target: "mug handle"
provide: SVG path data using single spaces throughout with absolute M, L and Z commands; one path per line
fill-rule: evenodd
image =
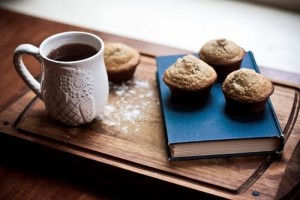
M 15 68 L 19 75 L 23 80 L 32 90 L 41 100 L 42 98 L 41 89 L 41 85 L 32 75 L 28 70 L 24 63 L 22 59 L 22 54 L 27 54 L 32 56 L 36 59 L 41 63 L 42 61 L 39 53 L 39 49 L 36 47 L 32 45 L 28 44 L 22 44 L 15 49 L 13 56 L 13 61 Z

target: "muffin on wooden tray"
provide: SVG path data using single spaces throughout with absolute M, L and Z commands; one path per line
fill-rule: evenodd
M 138 65 L 140 61 L 140 55 L 138 51 L 134 49 L 133 48 L 121 43 L 106 43 L 105 46 L 104 55 L 104 59 L 108 75 L 108 79 L 113 82 L 120 82 L 128 80 L 132 78 Z
M 165 83 L 169 88 L 173 97 L 177 99 L 184 100 L 200 101 L 205 100 L 208 96 L 210 92 L 212 86 L 215 82 L 217 78 L 217 75 L 214 69 L 210 66 L 196 57 L 192 55 L 187 55 L 181 58 L 180 58 L 164 72 L 163 79 Z
M 252 113 L 257 112 L 264 109 L 266 103 L 269 97 L 273 93 L 274 89 L 272 82 L 268 80 L 262 75 L 258 73 L 251 69 L 242 68 L 229 74 L 224 81 L 222 86 L 222 90 L 226 100 L 228 107 L 231 111 L 241 113 L 239 112 Z
M 218 80 L 223 81 L 226 77 L 231 72 L 239 69 L 243 58 L 245 54 L 245 53 L 244 49 L 239 46 L 235 43 L 231 41 L 224 38 L 219 38 L 221 39 L 216 39 L 208 41 L 208 42 L 203 45 L 199 52 L 199 56 L 201 60 L 202 60 L 214 68 L 218 75 Z

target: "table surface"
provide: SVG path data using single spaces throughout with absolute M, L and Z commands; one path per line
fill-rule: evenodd
M 20 140 L 1 134 L 0 139 L 1 158 L 0 161 L 0 198 L 17 199 L 113 199 L 143 195 L 147 194 L 149 198 L 175 198 L 212 197 L 204 194 L 185 188 L 148 178 L 118 169 L 106 166 L 101 166 L 91 161 L 87 161 L 77 157 L 70 157 L 69 160 L 62 160 L 63 156 L 38 145 L 35 146 Z M 18 28 L 16 27 L 11 30 L 7 28 L 2 29 L 1 52 L 5 52 L 1 55 L 1 74 L 5 74 L 1 80 L 0 88 L 3 95 L 0 100 L 0 111 L 17 100 L 21 96 L 28 91 L 23 83 L 14 71 L 10 57 L 16 45 L 25 42 L 31 42 L 36 45 L 46 37 L 60 30 L 65 30 L 80 29 L 80 28 L 68 25 L 36 19 L 34 26 L 40 26 L 44 28 L 32 41 L 21 41 L 31 37 L 29 35 L 11 39 L 12 31 L 20 31 L 23 27 Z M 137 49 L 142 46 L 146 54 L 153 55 L 164 55 L 166 52 L 174 54 L 187 52 L 178 49 L 161 46 L 158 50 L 156 45 L 105 33 L 101 33 L 105 40 L 110 41 L 118 41 L 125 42 L 133 46 Z M 274 78 L 299 86 L 299 80 L 297 75 L 289 73 L 283 73 L 279 71 L 262 68 L 262 72 Z M 18 20 L 27 18 L 21 15 L 3 10 L 0 10 L 2 27 L 11 27 L 13 22 L 15 25 Z M 66 162 L 75 163 L 83 163 L 79 166 L 74 166 L 74 170 L 70 170 L 60 165 Z M 103 172 L 96 174 L 88 173 L 93 167 Z M 39 72 L 39 67 L 37 63 L 32 70 L 36 76 Z M 86 171 L 88 176 L 80 176 L 78 171 Z M 6 150 L 12 146 L 19 146 L 8 153 Z M 52 167 L 54 166 L 52 162 L 59 163 L 57 167 Z M 9 48 L 4 51 L 4 46 Z M 37 148 L 41 152 L 35 152 Z M 49 158 L 44 156 L 49 154 Z M 72 167 L 70 164 L 65 166 Z

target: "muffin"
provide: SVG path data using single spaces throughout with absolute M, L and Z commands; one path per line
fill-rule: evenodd
M 267 80 L 264 76 L 258 73 L 251 69 L 242 68 L 229 74 L 224 81 L 222 85 L 222 90 L 226 100 L 229 110 L 235 112 L 241 112 L 252 113 L 257 112 L 264 109 L 266 103 L 269 97 L 274 91 L 274 87 L 271 81 Z
M 181 58 L 180 58 L 164 72 L 163 79 L 165 83 L 169 88 L 173 97 L 180 100 L 192 100 L 199 101 L 203 100 L 207 98 L 210 92 L 212 86 L 215 82 L 217 78 L 217 75 L 214 69 L 210 66 L 196 57 L 192 55 L 187 55 Z
M 124 44 L 120 43 L 108 43 L 105 45 L 104 56 L 104 60 L 106 67 L 107 72 L 109 81 L 114 82 L 120 82 L 128 80 L 132 78 L 138 65 L 140 61 L 140 55 L 138 51 Z
M 203 45 L 199 52 L 199 56 L 201 60 L 202 60 L 214 68 L 218 75 L 218 80 L 223 81 L 226 77 L 231 72 L 239 69 L 243 58 L 245 54 L 245 53 L 244 49 L 238 46 L 238 45 L 231 41 L 224 38 L 220 38 L 222 39 L 217 39 L 209 41 Z

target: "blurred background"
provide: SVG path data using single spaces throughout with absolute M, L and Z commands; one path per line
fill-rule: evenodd
M 0 7 L 35 16 L 61 22 L 110 33 L 146 41 L 197 52 L 205 42 L 209 40 L 224 37 L 233 41 L 247 50 L 251 50 L 254 54 L 258 65 L 266 67 L 289 72 L 298 73 L 300 78 L 300 63 L 298 58 L 300 54 L 300 0 L 254 0 L 250 1 L 242 0 L 155 0 L 148 1 L 138 0 L 29 0 L 0 0 Z

